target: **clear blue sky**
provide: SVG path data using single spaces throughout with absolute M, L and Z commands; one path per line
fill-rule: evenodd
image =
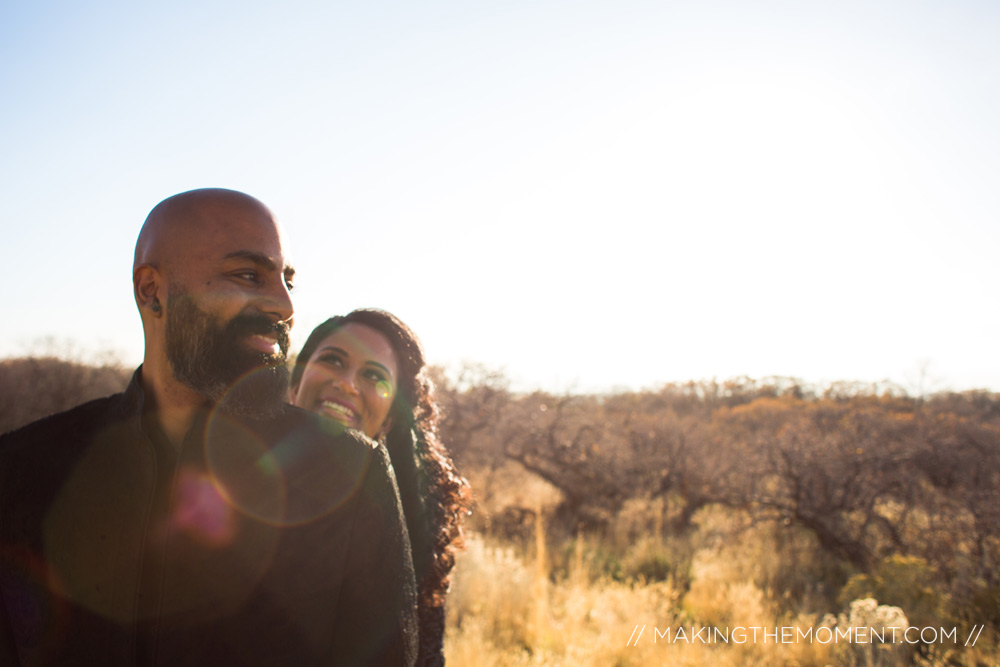
M 298 271 L 294 347 L 327 315 L 374 305 L 393 310 L 421 334 L 432 361 L 453 367 L 465 360 L 505 369 L 519 387 L 579 390 L 650 387 L 673 380 L 789 374 L 813 382 L 888 379 L 912 388 L 923 366 L 929 389 L 986 387 L 1000 392 L 998 277 L 1000 238 L 1000 5 L 984 2 L 685 2 L 626 0 L 591 2 L 252 2 L 41 2 L 0 4 L 0 217 L 3 221 L 0 356 L 18 355 L 50 336 L 86 351 L 111 350 L 131 365 L 141 359 L 141 330 L 131 293 L 130 270 L 135 236 L 148 210 L 165 196 L 200 186 L 242 189 L 266 202 L 284 223 Z

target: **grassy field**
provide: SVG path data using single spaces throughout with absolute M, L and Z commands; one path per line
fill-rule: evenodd
M 664 535 L 654 526 L 649 535 L 629 542 L 630 528 L 602 538 L 579 536 L 554 546 L 543 521 L 533 521 L 532 538 L 516 544 L 473 532 L 459 561 L 449 602 L 446 653 L 449 664 L 476 667 L 525 665 L 572 666 L 707 665 L 878 665 L 998 665 L 1000 654 L 988 628 L 970 648 L 962 644 L 975 629 L 919 609 L 919 627 L 956 628 L 956 641 L 938 634 L 938 641 L 910 645 L 901 639 L 904 628 L 917 624 L 904 610 L 867 597 L 841 602 L 838 613 L 822 612 L 831 597 L 817 581 L 828 564 L 816 561 L 808 539 L 790 536 L 772 526 L 742 526 L 729 510 L 710 510 L 699 515 L 697 531 L 681 539 Z M 853 643 L 843 639 L 848 627 L 870 627 L 898 628 L 900 642 L 877 643 L 869 636 L 853 634 Z

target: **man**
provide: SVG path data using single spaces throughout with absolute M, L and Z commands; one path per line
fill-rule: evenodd
M 316 416 L 286 405 L 288 332 L 293 314 L 290 292 L 293 272 L 284 258 L 280 231 L 267 207 L 245 194 L 208 188 L 184 193 L 161 202 L 148 216 L 136 244 L 132 283 L 145 337 L 145 357 L 126 391 L 36 422 L 0 438 L 0 665 L 301 665 L 410 664 L 416 651 L 413 570 L 395 482 L 385 451 L 350 431 L 332 435 Z

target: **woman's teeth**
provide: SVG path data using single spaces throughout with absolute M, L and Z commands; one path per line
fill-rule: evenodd
M 357 413 L 349 408 L 339 403 L 328 401 L 322 401 L 321 406 L 328 411 L 335 412 L 342 415 L 349 420 L 353 421 L 357 420 Z

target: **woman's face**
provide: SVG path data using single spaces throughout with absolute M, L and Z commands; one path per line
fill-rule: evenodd
M 294 391 L 293 404 L 317 413 L 374 438 L 389 430 L 389 412 L 396 394 L 398 365 L 395 353 L 387 338 L 377 330 L 362 324 L 351 322 L 337 329 L 321 342 L 306 363 L 298 388 Z

